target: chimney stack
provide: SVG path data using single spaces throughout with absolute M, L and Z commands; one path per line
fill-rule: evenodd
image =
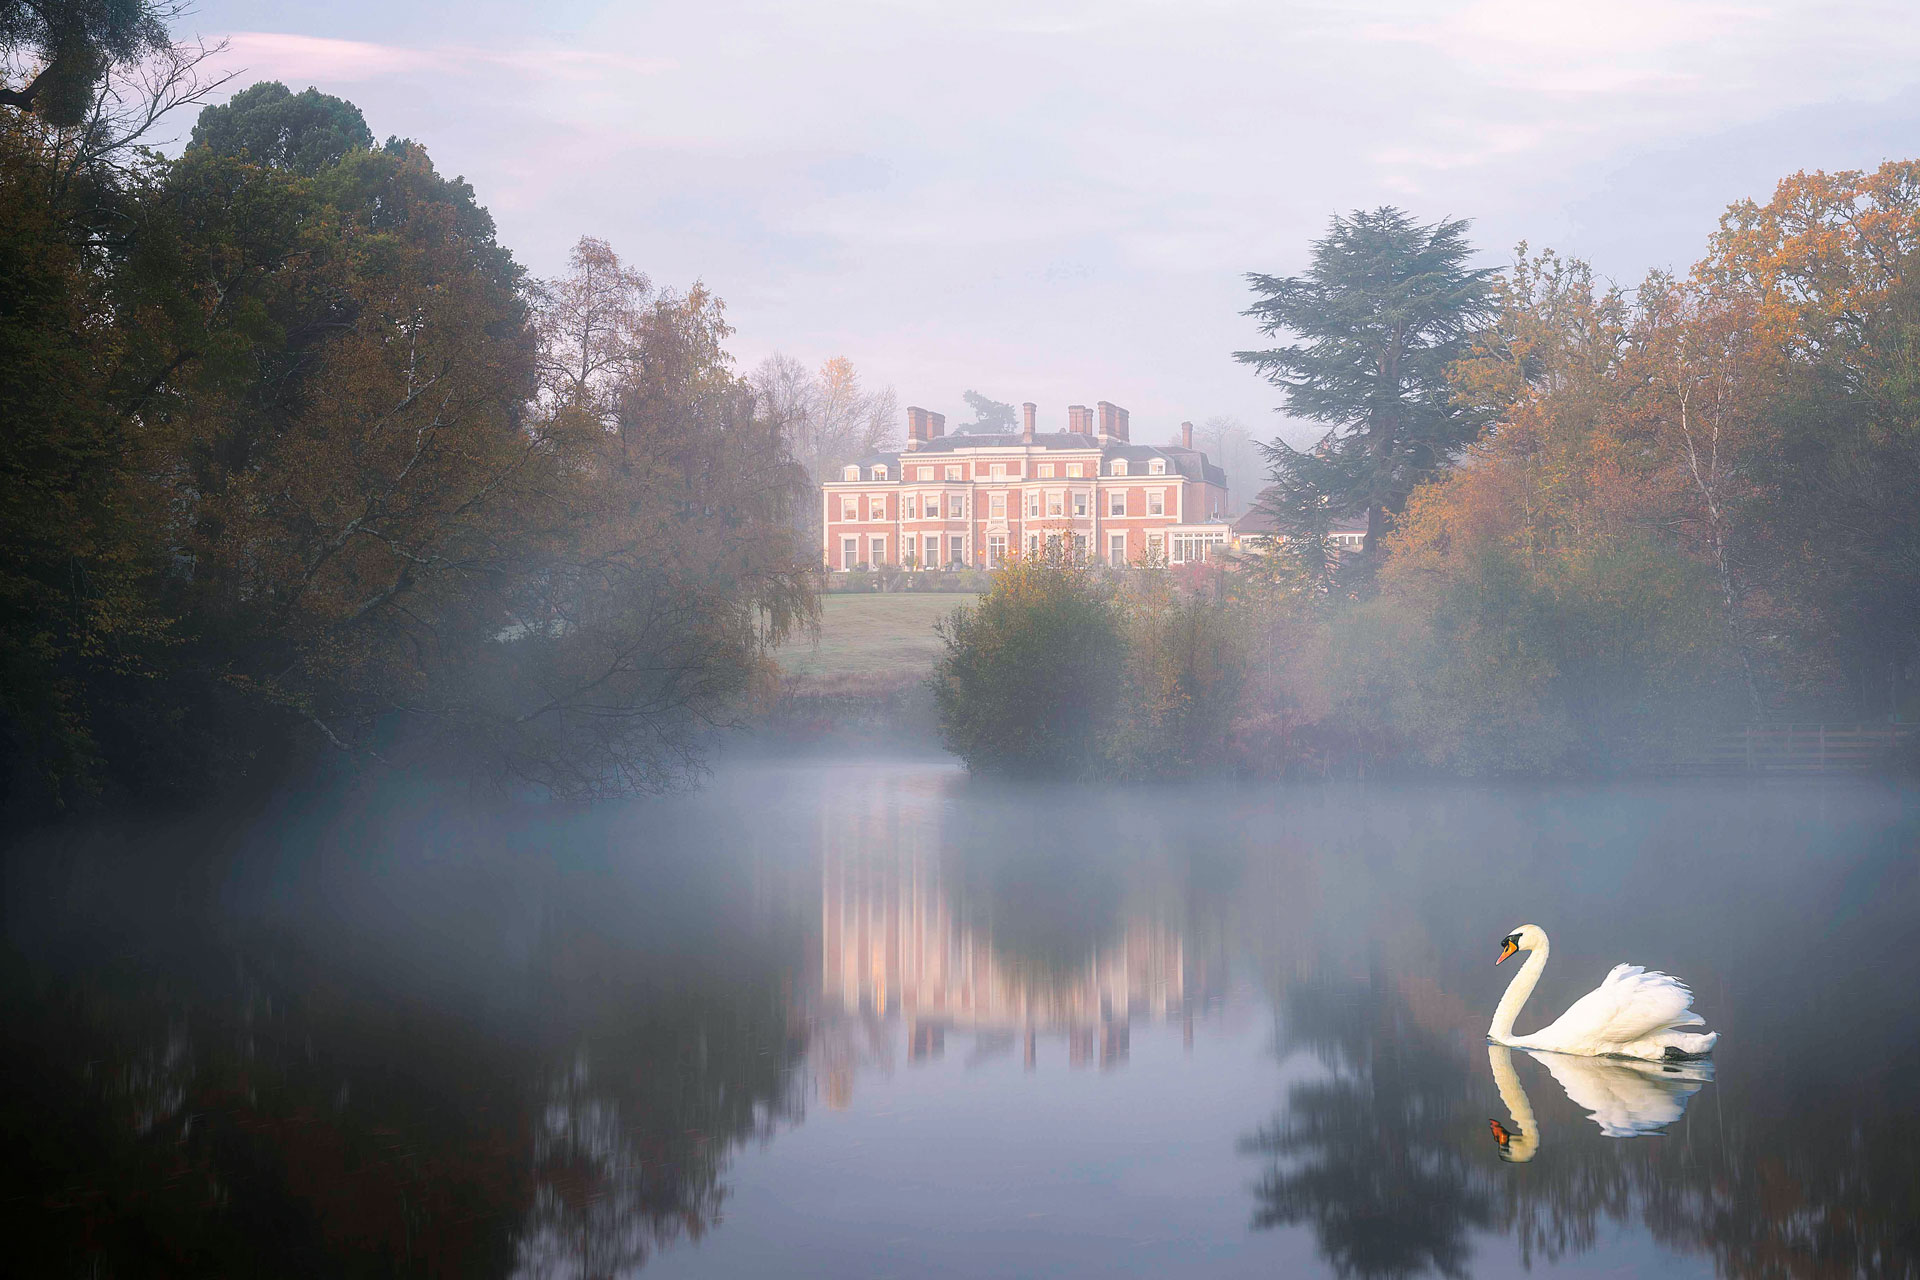
M 928 414 L 929 427 L 927 438 L 932 439 L 938 438 L 944 435 L 945 417 L 943 413 L 933 412 Z
M 1024 422 L 1022 434 L 1022 441 L 1026 444 L 1032 444 L 1035 436 L 1037 405 L 1033 402 L 1026 402 L 1022 404 Z
M 1068 429 L 1069 433 L 1089 435 L 1093 435 L 1092 420 L 1092 411 L 1084 405 L 1071 405 L 1069 409 L 1069 418 Z
M 1116 406 L 1109 402 L 1102 400 L 1097 403 L 1098 419 L 1098 438 L 1104 445 L 1114 438 L 1117 421 Z
M 1183 421 L 1180 425 L 1182 447 L 1188 450 L 1193 450 L 1193 423 Z
M 1130 413 L 1127 409 L 1116 407 L 1116 434 L 1119 441 L 1126 444 L 1130 439 Z

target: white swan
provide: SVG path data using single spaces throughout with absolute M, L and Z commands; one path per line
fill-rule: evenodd
M 1691 1010 L 1691 993 L 1684 983 L 1669 975 L 1625 964 L 1616 965 L 1599 987 L 1579 999 L 1550 1025 L 1531 1035 L 1513 1036 L 1513 1023 L 1544 969 L 1550 951 L 1546 933 L 1535 925 L 1523 925 L 1504 938 L 1496 965 L 1523 949 L 1533 954 L 1515 976 L 1496 1009 L 1487 1036 L 1499 1045 L 1587 1056 L 1618 1056 L 1651 1060 L 1706 1055 L 1717 1041 L 1717 1033 L 1688 1033 L 1677 1028 L 1702 1025 L 1704 1020 Z

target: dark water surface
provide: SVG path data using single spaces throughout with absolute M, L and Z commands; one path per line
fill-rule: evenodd
M 1873 784 L 1082 790 L 985 786 L 937 763 L 808 764 L 732 767 L 698 795 L 574 817 L 479 816 L 434 799 L 341 802 L 232 824 L 111 832 L 17 854 L 6 869 L 0 1230 L 12 1275 L 612 1276 L 1501 1275 L 1906 1276 L 1920 1273 L 1920 793 Z M 1542 1025 L 1624 959 L 1682 975 L 1722 1043 L 1710 1071 L 1490 1053 L 1484 1030 L 1511 969 L 1491 965 L 1502 935 L 1527 921 L 1553 935 L 1552 962 L 1519 1027 Z

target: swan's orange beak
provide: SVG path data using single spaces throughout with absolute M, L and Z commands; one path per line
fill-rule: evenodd
M 1500 954 L 1496 959 L 1496 965 L 1503 963 L 1505 959 L 1517 953 L 1518 946 L 1510 939 L 1505 941 Z
M 1508 1147 L 1513 1135 L 1498 1121 L 1490 1119 L 1489 1123 L 1492 1134 L 1498 1145 L 1503 1149 Z

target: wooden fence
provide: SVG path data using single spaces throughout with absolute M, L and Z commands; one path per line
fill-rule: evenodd
M 1896 753 L 1915 731 L 1912 726 L 1861 726 L 1838 728 L 1821 725 L 1768 725 L 1719 735 L 1699 752 L 1672 761 L 1671 772 L 1698 775 L 1808 775 L 1870 773 L 1890 767 Z

